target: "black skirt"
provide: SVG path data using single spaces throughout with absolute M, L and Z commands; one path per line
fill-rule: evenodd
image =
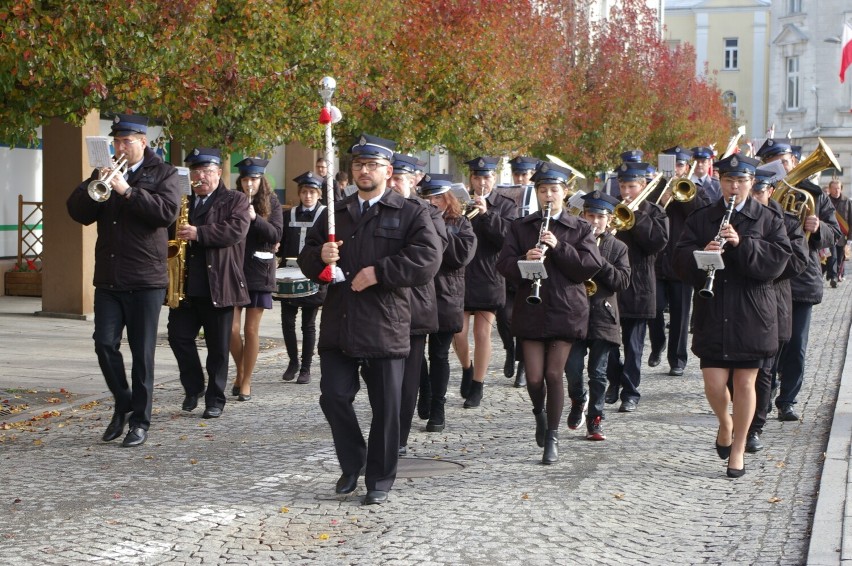
M 700 369 L 711 368 L 736 369 L 758 369 L 767 365 L 767 358 L 761 358 L 753 360 L 723 360 L 704 358 L 700 358 Z

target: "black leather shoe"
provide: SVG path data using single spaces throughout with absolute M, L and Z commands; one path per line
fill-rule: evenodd
M 347 494 L 352 492 L 356 489 L 359 476 L 359 473 L 353 474 L 342 474 L 336 483 L 335 490 L 336 494 Z
M 182 410 L 187 411 L 192 411 L 197 407 L 198 403 L 198 399 L 200 395 L 193 395 L 187 394 L 184 399 L 182 406 Z
M 514 353 L 510 351 L 506 351 L 506 353 L 503 371 L 506 378 L 510 378 L 514 376 L 515 372 L 515 360 Z
M 747 438 L 745 451 L 749 453 L 756 453 L 763 449 L 764 445 L 760 439 L 759 433 L 755 432 L 749 432 Z
M 473 380 L 473 376 L 474 370 L 472 362 L 469 368 L 462 368 L 462 375 L 460 387 L 460 393 L 461 397 L 466 399 L 470 393 L 471 385 Z
M 670 376 L 683 376 L 684 372 L 684 368 L 670 368 L 670 370 L 668 374 Z
M 542 460 L 542 464 L 548 465 L 556 463 L 558 460 L 558 431 L 554 430 L 548 430 L 546 434 L 544 450 Z
M 140 427 L 133 427 L 128 433 L 122 443 L 122 447 L 135 447 L 144 444 L 147 439 L 147 431 Z
M 232 388 L 232 396 L 239 396 L 240 394 L 240 387 L 236 385 L 235 384 Z
M 252 399 L 251 394 L 239 394 L 238 397 L 238 401 L 248 401 Z
M 296 378 L 299 370 L 299 366 L 298 363 L 291 362 L 288 367 L 282 375 L 282 379 L 286 381 L 291 381 Z
M 605 398 L 605 404 L 613 404 L 617 402 L 619 397 L 619 386 L 611 382 L 606 389 Z
M 222 414 L 223 410 L 218 407 L 209 407 L 205 409 L 205 410 L 202 416 L 203 419 L 219 418 Z
M 527 387 L 526 386 L 527 383 L 525 375 L 525 366 L 524 362 L 519 362 L 517 368 L 516 378 L 514 383 L 514 387 L 519 388 Z
M 123 434 L 130 412 L 115 411 L 107 428 L 102 437 L 103 441 L 111 441 L 117 438 Z
M 303 369 L 299 371 L 299 373 L 295 383 L 300 384 L 309 384 L 311 380 L 311 376 L 310 369 Z
M 648 362 L 649 367 L 655 367 L 659 365 L 661 361 L 661 353 L 652 351 L 649 357 Z
M 720 459 L 724 460 L 729 458 L 731 450 L 731 444 L 725 446 L 718 443 L 718 437 L 719 431 L 717 431 L 717 436 L 715 442 L 715 447 L 717 454 Z
M 546 412 L 543 408 L 539 413 L 534 413 L 536 423 L 535 436 L 536 443 L 538 446 L 543 448 L 545 444 L 545 435 L 547 431 L 547 416 Z
M 635 400 L 629 399 L 622 402 L 617 412 L 623 413 L 627 413 L 636 411 L 638 403 Z
M 727 477 L 732 478 L 737 478 L 742 477 L 745 473 L 745 467 L 740 469 L 736 469 L 728 467 L 726 471 Z
M 371 505 L 382 504 L 388 501 L 388 492 L 380 490 L 369 490 L 363 502 L 363 505 Z
M 400 446 L 398 450 L 398 456 L 402 457 L 403 456 L 407 455 L 407 446 Z
M 778 420 L 781 421 L 790 422 L 799 421 L 800 417 L 794 412 L 792 405 L 784 405 L 778 408 Z

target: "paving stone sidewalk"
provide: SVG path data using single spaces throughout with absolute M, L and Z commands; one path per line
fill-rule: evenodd
M 644 368 L 641 403 L 636 414 L 620 414 L 607 405 L 606 442 L 587 442 L 582 431 L 560 430 L 560 463 L 545 467 L 533 438 L 534 422 L 528 396 L 502 376 L 503 357 L 495 331 L 494 353 L 481 408 L 465 410 L 458 395 L 459 366 L 454 360 L 445 432 L 426 433 L 423 421 L 416 421 L 399 477 L 386 506 L 360 506 L 365 487 L 346 497 L 332 493 L 339 471 L 328 427 L 318 406 L 318 378 L 304 386 L 280 381 L 287 357 L 279 347 L 266 350 L 259 362 L 249 403 L 230 399 L 221 419 L 202 421 L 200 408 L 190 414 L 179 410 L 183 394 L 175 375 L 161 377 L 174 361 L 167 345 L 159 347 L 155 410 L 148 443 L 134 450 L 99 441 L 112 413 L 111 397 L 65 387 L 72 393 L 87 393 L 52 417 L 10 423 L 0 434 L 0 555 L 5 564 L 507 564 L 799 564 L 805 563 L 823 458 L 845 353 L 852 308 L 847 285 L 840 285 L 814 311 L 805 384 L 798 401 L 802 422 L 781 423 L 771 418 L 764 433 L 765 451 L 746 457 L 747 476 L 735 481 L 725 478 L 725 466 L 712 449 L 717 425 L 704 397 L 697 360 L 692 359 L 683 378 L 666 376 L 667 367 Z M 89 321 L 68 321 L 66 333 L 53 341 L 46 335 L 44 352 L 58 369 L 73 364 L 97 374 Z M 7 360 L 16 327 L 34 325 L 31 315 L 6 313 L 1 317 L 0 388 L 15 387 L 18 363 Z M 369 411 L 364 390 L 355 402 L 366 431 Z M 31 388 L 38 378 L 31 366 L 20 386 Z M 278 321 L 278 309 L 264 320 Z

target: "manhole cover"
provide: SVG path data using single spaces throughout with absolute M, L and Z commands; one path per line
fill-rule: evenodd
M 457 472 L 464 469 L 464 465 L 453 462 L 444 460 L 420 458 L 406 458 L 399 458 L 397 472 L 397 478 L 419 478 L 445 475 Z

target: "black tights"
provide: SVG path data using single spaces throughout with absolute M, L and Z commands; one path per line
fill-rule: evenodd
M 564 403 L 563 377 L 565 365 L 571 349 L 571 342 L 556 340 L 541 341 L 533 340 L 523 340 L 523 349 L 526 368 L 527 390 L 533 404 L 533 410 L 537 413 L 546 406 L 548 425 L 548 430 L 558 430 L 561 419 Z

